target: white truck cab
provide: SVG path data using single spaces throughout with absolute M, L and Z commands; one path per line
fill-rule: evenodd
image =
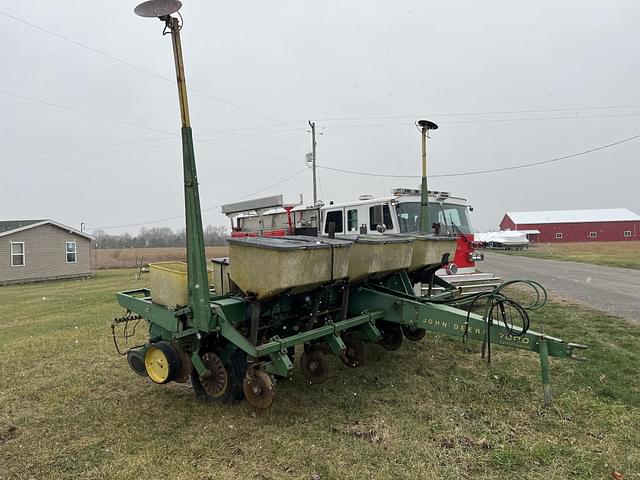
M 358 201 L 336 204 L 331 203 L 321 208 L 321 234 L 326 235 L 330 233 L 331 224 L 335 225 L 335 235 L 359 233 L 363 234 L 378 233 L 409 233 L 419 231 L 420 203 L 421 199 L 419 191 L 407 189 L 396 189 L 391 196 L 374 198 L 369 195 L 360 196 Z M 468 234 L 472 233 L 467 211 L 469 207 L 465 199 L 451 196 L 446 192 L 429 192 L 429 216 L 431 224 L 438 224 L 441 234 L 456 235 L 460 233 Z

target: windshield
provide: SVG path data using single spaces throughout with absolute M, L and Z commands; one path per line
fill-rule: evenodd
M 459 232 L 467 234 L 472 233 L 466 206 L 461 205 L 429 203 L 429 218 L 431 223 L 441 223 L 441 232 L 455 234 Z M 400 231 L 404 233 L 411 233 L 419 231 L 420 221 L 420 202 L 403 202 L 396 205 L 399 222 Z
M 467 207 L 463 205 L 443 204 L 441 205 L 445 220 L 444 222 L 440 221 L 440 223 L 445 224 L 449 227 L 453 226 L 457 229 L 457 233 L 470 234 L 472 233 L 468 215 Z

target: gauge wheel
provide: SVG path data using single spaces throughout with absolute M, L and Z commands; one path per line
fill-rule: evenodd
M 144 367 L 150 379 L 157 383 L 161 384 L 168 383 L 177 377 L 182 366 L 180 360 L 180 356 L 176 350 L 169 342 L 157 342 L 151 344 L 144 354 Z
M 385 322 L 378 326 L 381 333 L 381 337 L 378 343 L 386 350 L 391 351 L 397 350 L 401 347 L 402 343 L 403 336 L 401 327 L 396 324 Z
M 402 326 L 402 332 L 407 339 L 414 342 L 422 340 L 426 334 L 426 330 L 417 327 L 407 326 Z
M 195 394 L 197 398 L 208 403 L 222 403 L 226 404 L 238 402 L 244 398 L 243 387 L 243 381 L 247 367 L 247 361 L 246 354 L 240 350 L 236 350 L 226 362 L 223 362 L 219 356 L 214 352 L 206 352 L 201 355 L 202 360 L 208 370 L 204 375 L 200 376 L 194 367 L 191 376 L 191 380 Z
M 329 366 L 326 354 L 319 349 L 305 349 L 300 359 L 300 367 L 303 375 L 309 383 L 314 384 L 324 383 L 328 379 L 329 371 Z
M 147 377 L 148 375 L 145 367 L 144 358 L 144 353 L 140 350 L 129 350 L 127 353 L 127 360 L 128 364 L 133 371 L 137 374 L 143 377 Z

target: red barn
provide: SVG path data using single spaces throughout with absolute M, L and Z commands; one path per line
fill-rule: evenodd
M 550 211 L 506 212 L 500 224 L 501 230 L 539 230 L 541 234 L 531 236 L 530 240 L 540 242 L 564 242 L 640 240 L 640 215 L 624 208 L 613 209 L 572 210 Z

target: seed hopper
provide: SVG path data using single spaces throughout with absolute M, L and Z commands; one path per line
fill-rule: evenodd
M 197 177 L 180 42 L 180 20 L 173 15 L 180 7 L 180 1 L 154 0 L 137 6 L 138 15 L 159 18 L 172 38 L 181 110 L 187 252 L 186 285 L 174 284 L 181 295 L 163 294 L 172 281 L 159 268 L 160 287 L 119 292 L 116 300 L 127 312 L 111 324 L 117 349 L 126 356 L 131 369 L 158 384 L 191 380 L 196 396 L 210 403 L 229 403 L 245 399 L 256 408 L 268 408 L 274 399 L 276 378 L 292 375 L 295 361 L 309 383 L 322 383 L 330 377 L 328 355 L 335 355 L 350 369 L 367 364 L 367 351 L 372 344 L 390 351 L 401 347 L 404 340 L 420 341 L 427 331 L 482 342 L 484 352 L 490 355 L 492 344 L 539 353 L 546 403 L 550 401 L 548 356 L 574 358 L 577 350 L 586 347 L 529 330 L 526 308 L 539 308 L 544 302 L 535 283 L 540 300 L 524 307 L 497 290 L 484 296 L 460 297 L 451 287 L 436 295 L 422 296 L 416 285 L 442 282 L 434 274 L 455 250 L 455 238 L 427 234 L 396 236 L 356 236 L 339 239 L 308 237 L 254 238 L 231 239 L 228 261 L 215 262 L 212 274 L 218 290 L 212 290 L 205 255 Z M 117 333 L 130 331 L 130 322 L 148 322 L 148 337 L 143 345 L 121 351 Z

